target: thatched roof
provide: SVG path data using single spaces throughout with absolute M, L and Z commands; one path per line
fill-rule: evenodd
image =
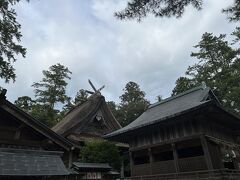
M 121 128 L 120 124 L 118 122 L 115 118 L 105 102 L 105 98 L 99 93 L 95 93 L 89 97 L 87 101 L 82 104 L 77 105 L 66 114 L 62 121 L 61 121 L 55 126 L 51 129 L 57 133 L 66 137 L 67 135 L 72 134 L 77 128 L 77 133 L 81 133 L 82 129 L 86 129 L 87 124 L 94 119 L 100 110 L 104 120 L 104 124 L 108 127 L 108 132 L 112 132 Z

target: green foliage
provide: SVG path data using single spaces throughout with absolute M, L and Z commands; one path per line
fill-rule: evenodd
M 30 113 L 34 118 L 40 121 L 46 125 L 50 127 L 52 127 L 59 121 L 60 111 L 52 108 L 48 105 L 36 103 L 33 107 L 33 109 Z
M 21 1 L 19 0 L 1 0 L 0 3 L 0 78 L 5 79 L 5 82 L 9 82 L 11 80 L 15 81 L 16 77 L 15 70 L 12 64 L 17 60 L 15 56 L 21 54 L 24 58 L 26 53 L 27 52 L 25 48 L 18 44 L 21 40 L 22 34 L 21 36 L 20 28 L 21 30 L 21 25 L 17 22 L 16 18 L 16 14 L 17 15 L 15 11 L 12 7 L 19 2 Z
M 32 86 L 35 88 L 34 93 L 35 91 L 36 100 L 32 100 L 31 98 L 27 96 L 19 97 L 15 102 L 15 104 L 23 110 L 42 122 L 51 127 L 57 123 L 62 117 L 62 115 L 58 109 L 55 109 L 55 105 L 58 103 L 62 103 L 69 102 L 69 98 L 66 94 L 66 87 L 68 83 L 65 81 L 71 77 L 68 75 L 72 73 L 68 70 L 68 68 L 60 64 L 58 64 L 50 66 L 49 70 L 44 70 L 43 73 L 44 76 L 41 82 L 35 83 Z
M 145 98 L 145 92 L 141 90 L 138 84 L 130 81 L 131 82 L 128 82 L 123 90 L 124 92 L 120 97 L 121 102 L 120 102 L 119 106 L 117 106 L 113 112 L 116 118 L 122 126 L 126 126 L 127 125 L 133 121 L 143 113 L 146 109 L 149 104 L 149 103 Z
M 115 117 L 115 118 L 119 116 L 118 114 L 119 110 L 118 112 L 118 106 L 114 101 L 111 101 L 107 102 L 107 105 L 108 107 Z
M 33 108 L 33 107 L 36 103 L 36 101 L 31 99 L 29 96 L 21 96 L 23 97 L 18 97 L 18 98 L 14 103 L 15 105 L 23 110 L 28 113 L 32 112 Z
M 56 114 L 60 113 L 59 112 L 58 110 L 51 109 L 51 107 L 47 105 L 40 104 L 35 100 L 34 100 L 27 96 L 24 96 L 20 97 L 13 103 L 17 106 L 24 111 L 29 114 L 36 119 L 51 127 L 56 124 L 57 121 Z
M 87 101 L 88 99 L 88 94 L 85 90 L 81 89 L 77 92 L 77 93 L 74 99 L 74 104 L 76 105 L 77 104 L 81 104 Z
M 178 18 L 182 16 L 187 6 L 192 5 L 195 9 L 200 10 L 201 10 L 203 4 L 203 0 L 129 0 L 128 4 L 127 2 L 127 7 L 122 11 L 115 13 L 115 16 L 121 20 L 126 19 L 137 19 L 139 22 L 143 18 L 147 16 L 148 14 L 152 14 L 156 17 L 176 17 Z M 239 21 L 240 17 L 240 2 L 239 0 L 235 0 L 233 5 L 230 7 L 222 11 L 228 13 L 230 21 Z
M 66 105 L 65 105 L 60 113 L 61 114 L 59 118 L 62 119 L 68 111 L 75 107 L 77 104 L 81 104 L 87 101 L 88 99 L 88 94 L 85 90 L 81 89 L 77 92 L 77 93 L 73 101 L 69 96 L 69 98 Z
M 173 91 L 173 95 L 175 95 L 201 83 L 205 82 L 207 86 L 211 87 L 214 91 L 216 95 L 225 107 L 230 110 L 234 110 L 235 114 L 240 112 L 240 101 L 239 97 L 240 89 L 240 83 L 239 79 L 240 75 L 240 60 L 239 58 L 240 52 L 238 48 L 235 48 L 235 44 L 239 43 L 239 37 L 240 29 L 236 27 L 236 31 L 233 33 L 234 39 L 233 43 L 230 43 L 224 39 L 226 39 L 226 35 L 222 34 L 218 36 L 208 33 L 203 34 L 202 39 L 195 47 L 199 50 L 190 55 L 198 60 L 196 64 L 189 66 L 186 72 L 187 77 L 180 77 L 176 82 L 176 86 Z
M 58 63 L 59 64 L 53 65 L 48 69 L 50 70 L 44 70 L 43 72 L 43 76 L 44 76 L 40 82 L 36 82 L 32 85 L 35 89 L 34 91 L 37 98 L 36 101 L 40 103 L 47 104 L 52 108 L 54 108 L 55 104 L 58 103 L 63 103 L 68 102 L 69 98 L 66 94 L 66 87 L 68 83 L 66 81 L 67 79 L 71 79 L 69 75 L 71 72 L 68 68 Z
M 113 143 L 106 141 L 93 141 L 95 142 L 90 142 L 85 145 L 87 146 L 82 147 L 81 151 L 80 152 L 80 156 L 83 162 L 92 163 L 108 163 L 115 169 L 119 170 L 121 166 L 121 158 L 117 147 Z
M 186 77 L 181 77 L 177 79 L 175 84 L 176 84 L 175 88 L 172 91 L 172 96 L 176 95 L 187 90 L 192 88 L 198 85 L 199 84 L 195 82 L 195 79 L 190 79 Z
M 240 2 L 239 0 L 235 0 L 233 5 L 232 6 L 228 8 L 223 10 L 223 12 L 227 13 L 229 16 L 230 17 L 228 17 L 230 21 L 239 21 L 240 19 Z
M 144 17 L 145 17 L 150 13 L 156 16 L 157 17 L 170 17 L 172 16 L 181 17 L 185 10 L 185 6 L 191 5 L 195 8 L 199 10 L 201 9 L 202 5 L 202 0 L 130 0 L 132 1 L 128 2 L 127 7 L 121 12 L 119 12 L 115 13 L 115 16 L 121 19 L 136 19 L 139 21 Z
M 66 80 L 71 79 L 69 75 L 71 72 L 68 68 L 58 63 L 58 64 L 50 66 L 49 70 L 44 70 L 43 73 L 44 76 L 41 81 L 36 83 L 36 82 L 32 85 L 35 89 L 34 91 L 37 98 L 36 101 L 38 103 L 36 107 L 35 105 L 35 111 L 31 113 L 33 116 L 47 124 L 50 127 L 56 124 L 62 117 L 59 110 L 55 109 L 55 105 L 58 103 L 62 103 L 69 102 L 69 98 L 66 94 L 66 88 L 67 84 Z
M 123 122 L 120 120 L 122 120 L 124 115 L 120 105 L 115 103 L 114 101 L 111 101 L 107 102 L 107 105 L 110 110 L 117 121 L 123 126 L 124 126 Z

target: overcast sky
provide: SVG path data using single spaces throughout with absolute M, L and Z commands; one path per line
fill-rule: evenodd
M 91 89 L 87 81 L 89 78 L 98 88 L 103 85 L 107 86 L 102 92 L 106 99 L 117 101 L 125 85 L 129 81 L 137 82 L 146 93 L 148 99 L 155 103 L 157 95 L 161 95 L 166 98 L 170 95 L 176 80 L 180 76 L 182 76 L 189 65 L 195 62 L 190 56 L 191 51 L 194 51 L 193 46 L 199 42 L 204 32 L 211 32 L 215 34 L 224 33 L 230 34 L 236 25 L 228 22 L 225 15 L 221 13 L 221 9 L 230 5 L 234 1 L 230 0 L 205 0 L 203 10 L 199 12 L 190 7 L 186 11 L 181 19 L 169 18 L 160 19 L 150 16 L 139 23 L 135 21 L 120 21 L 113 16 L 114 11 L 120 10 L 124 8 L 126 4 L 126 0 L 31 0 L 30 3 L 22 2 L 17 5 L 18 20 L 22 25 L 22 43 L 27 49 L 27 55 L 25 59 L 19 58 L 15 65 L 17 77 L 16 82 L 8 84 L 0 82 L 0 85 L 8 89 L 7 97 L 10 101 L 14 101 L 17 97 L 27 95 L 33 97 L 33 89 L 30 85 L 42 79 L 42 70 L 46 70 L 50 66 L 57 63 L 60 63 L 68 67 L 73 73 L 67 89 L 67 94 L 73 97 L 79 89 Z

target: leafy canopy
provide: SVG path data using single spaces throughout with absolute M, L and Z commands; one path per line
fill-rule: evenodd
M 147 16 L 148 14 L 152 14 L 156 17 L 171 17 L 173 16 L 178 18 L 182 16 L 187 6 L 192 5 L 195 9 L 200 10 L 202 9 L 203 1 L 204 0 L 129 0 L 125 9 L 119 12 L 115 13 L 115 16 L 121 20 L 126 19 L 136 19 L 139 21 L 143 18 Z M 230 21 L 239 21 L 240 17 L 240 2 L 239 0 L 235 0 L 233 5 L 225 10 L 222 11 L 228 13 Z
M 64 106 L 61 112 L 61 117 L 65 117 L 63 116 L 70 110 L 76 106 L 76 105 L 81 104 L 87 101 L 89 96 L 87 92 L 85 91 L 86 90 L 80 89 L 77 93 L 74 99 L 72 100 L 73 99 L 69 97 L 67 104 Z
M 223 10 L 223 12 L 224 12 L 228 14 L 228 17 L 230 21 L 240 21 L 240 2 L 239 0 L 235 0 L 233 5 L 231 7 L 227 7 L 229 8 Z
M 66 80 L 71 79 L 69 75 L 71 74 L 71 71 L 66 67 L 58 63 L 59 64 L 53 65 L 48 69 L 50 70 L 44 70 L 43 72 L 43 76 L 44 76 L 40 82 L 35 82 L 32 86 L 36 89 L 34 90 L 37 102 L 47 104 L 51 107 L 54 108 L 55 104 L 59 102 L 62 103 L 66 103 L 69 98 L 66 94 L 66 88 L 67 84 Z
M 1 0 L 0 3 L 0 78 L 4 79 L 7 83 L 11 80 L 15 81 L 16 77 L 15 70 L 13 66 L 13 64 L 17 59 L 16 55 L 22 55 L 24 58 L 27 50 L 18 43 L 21 41 L 22 36 L 20 31 L 21 27 L 21 25 L 17 22 L 16 17 L 17 16 L 16 12 L 13 8 L 13 6 L 19 2 L 21 1 L 19 0 Z
M 122 126 L 126 126 L 127 125 L 133 121 L 143 113 L 146 109 L 150 102 L 145 99 L 145 92 L 141 90 L 139 85 L 136 83 L 131 81 L 127 83 L 124 89 L 123 88 L 124 93 L 119 97 L 121 101 L 119 105 L 114 104 L 116 103 L 110 102 L 107 104 L 110 105 L 110 109 L 111 109 L 114 115 L 119 122 Z M 115 107 L 115 111 L 114 109 Z
M 81 159 L 83 162 L 92 163 L 108 163 L 115 169 L 119 170 L 121 166 L 121 158 L 118 149 L 115 144 L 112 143 L 108 141 L 94 141 L 86 144 L 80 151 L 80 155 Z
M 32 100 L 31 97 L 27 96 L 21 96 L 23 97 L 18 97 L 18 98 L 14 103 L 14 104 L 26 112 L 30 113 L 31 112 L 33 111 L 33 106 L 35 105 L 36 101 Z
M 62 115 L 59 110 L 55 107 L 57 103 L 63 103 L 68 102 L 70 98 L 66 94 L 67 79 L 70 79 L 70 75 L 71 73 L 68 68 L 60 64 L 50 66 L 49 70 L 43 70 L 43 76 L 44 76 L 40 82 L 35 82 L 32 86 L 36 89 L 34 90 L 36 98 L 37 99 L 33 100 L 27 96 L 23 96 L 18 98 L 14 103 L 23 110 L 50 127 L 54 126 L 62 117 Z
M 191 56 L 197 59 L 197 63 L 191 66 L 189 66 L 186 72 L 187 77 L 180 77 L 176 82 L 176 86 L 173 90 L 172 95 L 175 95 L 184 91 L 203 82 L 212 89 L 213 89 L 215 94 L 226 108 L 240 114 L 240 101 L 239 97 L 240 91 L 240 83 L 239 79 L 240 75 L 240 57 L 239 59 L 240 52 L 238 46 L 239 40 L 240 28 L 236 28 L 236 29 L 232 35 L 234 38 L 233 42 L 229 43 L 226 39 L 226 35 L 222 34 L 218 36 L 215 36 L 211 33 L 207 33 L 203 34 L 202 39 L 195 47 L 199 51 L 191 53 Z

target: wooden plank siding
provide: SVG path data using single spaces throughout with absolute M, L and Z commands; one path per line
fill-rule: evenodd
M 176 172 L 174 162 L 174 160 L 170 160 L 168 161 L 154 162 L 152 165 L 152 174 L 163 174 L 172 173 Z
M 196 157 L 192 157 L 181 159 L 179 159 L 179 164 L 180 172 L 195 171 L 203 170 L 207 170 L 207 167 L 206 162 L 204 156 L 200 156 Z
M 131 137 L 130 142 L 129 141 L 130 148 L 132 147 L 136 148 L 146 146 L 153 144 L 157 144 L 162 142 L 166 142 L 172 139 L 182 138 L 183 137 L 187 137 L 195 135 L 199 135 L 200 129 L 202 128 L 199 120 L 192 122 L 189 120 L 185 120 L 187 121 L 179 122 L 177 123 L 171 126 L 171 125 L 160 127 L 156 125 L 152 130 L 152 131 L 146 133 L 144 132 L 140 133 L 136 136 Z
M 132 176 L 151 175 L 157 174 L 178 173 L 192 171 L 208 170 L 217 169 L 223 168 L 223 163 L 221 162 L 220 147 L 216 144 L 207 140 L 205 137 L 205 135 L 225 140 L 229 142 L 235 142 L 234 135 L 230 132 L 230 128 L 222 126 L 221 124 L 217 124 L 214 120 L 206 119 L 200 116 L 193 119 L 187 119 L 179 121 L 172 125 L 170 124 L 161 127 L 157 125 L 149 132 L 145 131 L 138 134 L 138 136 L 133 136 L 129 144 L 131 150 L 133 154 L 136 152 L 145 152 L 145 155 L 149 157 L 150 162 L 145 164 L 136 165 L 132 161 Z M 161 147 L 157 151 L 163 151 L 160 149 L 167 146 L 165 145 L 169 145 L 173 153 L 174 159 L 166 161 L 160 161 L 156 162 L 152 156 L 152 153 L 156 151 L 154 148 Z M 196 146 L 201 146 L 205 155 L 200 156 L 183 158 L 178 158 L 177 150 L 183 148 L 189 148 Z M 205 139 L 201 139 L 202 136 Z M 134 162 L 134 156 L 132 160 Z M 174 148 L 176 149 L 174 153 Z
M 133 169 L 132 170 L 132 176 L 136 176 L 147 175 L 151 175 L 151 168 L 150 164 L 142 164 L 138 165 L 134 165 Z
M 134 136 L 130 137 L 130 139 L 129 144 L 130 148 L 137 148 L 159 143 L 171 141 L 171 140 L 180 138 L 187 137 L 204 134 L 234 143 L 236 143 L 236 135 L 234 135 L 230 128 L 227 127 L 210 120 L 211 119 L 205 119 L 197 118 L 193 120 L 187 120 L 175 123 L 176 124 L 171 125 L 161 126 L 161 127 L 157 125 L 152 129 L 152 131 L 145 132 L 141 132 L 138 134 Z

